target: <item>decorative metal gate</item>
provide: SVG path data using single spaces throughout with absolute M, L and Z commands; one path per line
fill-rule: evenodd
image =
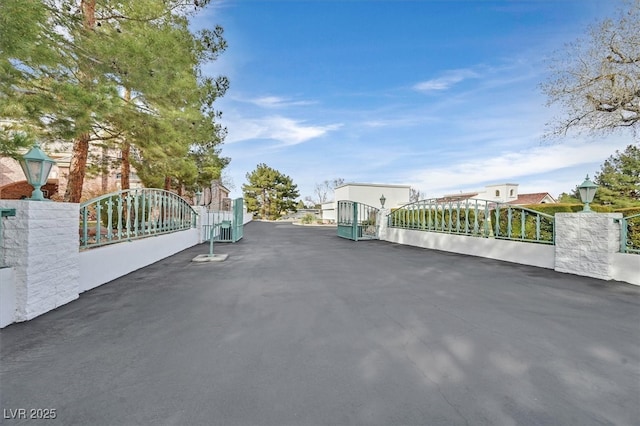
M 244 213 L 243 198 L 237 198 L 233 203 L 233 220 L 232 224 L 233 232 L 233 242 L 240 240 L 243 236 L 243 227 Z
M 219 220 L 213 225 L 219 229 L 213 231 L 215 235 L 214 241 L 218 242 L 238 242 L 243 236 L 243 224 L 244 214 L 243 201 L 242 197 L 237 199 L 233 200 L 231 212 L 227 212 L 227 215 L 222 216 L 222 220 Z
M 80 204 L 80 248 L 85 249 L 125 241 L 190 229 L 196 225 L 196 213 L 186 200 L 174 193 L 160 189 L 148 188 L 136 188 L 123 190 L 103 195 Z
M 338 201 L 337 216 L 338 236 L 356 241 L 378 239 L 378 225 L 377 221 L 379 209 L 365 204 L 352 201 Z

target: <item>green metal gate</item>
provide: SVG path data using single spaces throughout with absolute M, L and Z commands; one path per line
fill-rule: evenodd
M 233 233 L 234 235 L 233 242 L 240 240 L 243 236 L 243 229 L 244 213 L 243 198 L 237 198 L 233 204 Z
M 196 226 L 196 213 L 186 200 L 174 193 L 165 190 L 152 188 L 133 188 L 106 194 L 80 204 L 80 216 L 79 243 L 81 250 L 120 242 L 124 242 L 178 231 L 188 230 Z
M 214 240 L 218 242 L 232 242 L 234 243 L 240 240 L 243 236 L 243 224 L 244 214 L 243 201 L 242 197 L 237 199 L 233 200 L 230 220 L 223 220 L 213 226 L 218 226 L 217 236 Z
M 377 221 L 379 209 L 365 204 L 352 201 L 343 200 L 338 202 L 337 214 L 338 236 L 356 241 L 378 239 L 378 225 Z

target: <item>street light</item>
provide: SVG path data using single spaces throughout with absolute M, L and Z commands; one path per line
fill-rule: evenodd
M 202 192 L 199 188 L 195 194 L 196 196 L 196 205 L 199 206 L 200 206 L 200 203 L 202 195 Z
M 34 189 L 29 200 L 40 201 L 45 201 L 44 195 L 40 188 L 46 184 L 48 176 L 55 161 L 46 155 L 37 144 L 34 144 L 28 153 L 24 155 L 20 163 L 28 182 Z
M 587 175 L 585 180 L 578 188 L 580 197 L 583 203 L 584 203 L 583 212 L 587 212 L 591 211 L 589 204 L 593 201 L 598 185 L 594 183 L 590 180 L 589 176 Z
M 384 194 L 382 194 L 380 198 L 381 207 L 384 208 L 385 203 L 386 201 L 386 197 L 385 199 Z

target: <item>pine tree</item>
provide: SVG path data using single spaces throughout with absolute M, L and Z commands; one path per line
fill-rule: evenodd
M 596 174 L 595 181 L 599 186 L 595 196 L 594 202 L 602 204 L 612 205 L 616 207 L 628 207 L 636 205 L 640 205 L 640 148 L 636 145 L 630 145 L 622 152 L 618 151 L 607 159 L 602 166 L 600 172 Z
M 122 150 L 123 187 L 128 186 L 128 160 L 132 148 L 137 156 L 131 162 L 142 169 L 143 177 L 159 172 L 164 182 L 197 181 L 197 169 L 191 147 L 194 143 L 215 146 L 223 142 L 224 130 L 215 122 L 219 116 L 212 104 L 229 87 L 225 77 L 213 79 L 202 77 L 201 66 L 214 58 L 227 47 L 220 27 L 194 34 L 188 28 L 188 16 L 208 4 L 209 0 L 200 1 L 174 0 L 160 2 L 153 0 L 97 1 L 93 0 L 45 0 L 41 1 L 3 0 L 0 43 L 0 70 L 4 78 L 0 79 L 0 117 L 10 119 L 14 127 L 0 135 L 0 140 L 9 141 L 10 132 L 20 130 L 44 140 L 73 141 L 71 167 L 65 200 L 77 202 L 80 198 L 91 145 Z M 206 149 L 207 156 L 218 155 L 219 149 Z M 159 179 L 154 174 L 145 184 Z M 218 165 L 223 167 L 227 163 L 221 160 Z
M 245 201 L 247 204 L 247 211 L 259 214 L 260 218 L 272 220 L 278 218 L 284 213 L 288 211 L 296 211 L 296 203 L 295 199 L 299 197 L 299 193 L 297 187 L 289 177 L 263 163 L 257 165 L 256 169 L 246 175 L 248 183 L 242 186 Z

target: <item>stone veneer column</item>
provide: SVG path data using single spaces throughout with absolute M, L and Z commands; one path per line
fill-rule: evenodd
M 42 201 L 10 200 L 0 200 L 0 207 L 16 209 L 16 216 L 3 220 L 4 230 L 3 251 L 6 265 L 13 268 L 15 273 L 16 322 L 29 320 L 78 298 L 79 292 L 79 204 Z
M 556 213 L 555 218 L 555 227 L 556 237 L 555 270 L 557 271 L 608 280 L 612 279 L 611 267 L 613 254 L 619 252 L 620 242 L 620 224 L 614 221 L 623 217 L 621 213 L 604 213 L 583 212 L 579 213 Z

